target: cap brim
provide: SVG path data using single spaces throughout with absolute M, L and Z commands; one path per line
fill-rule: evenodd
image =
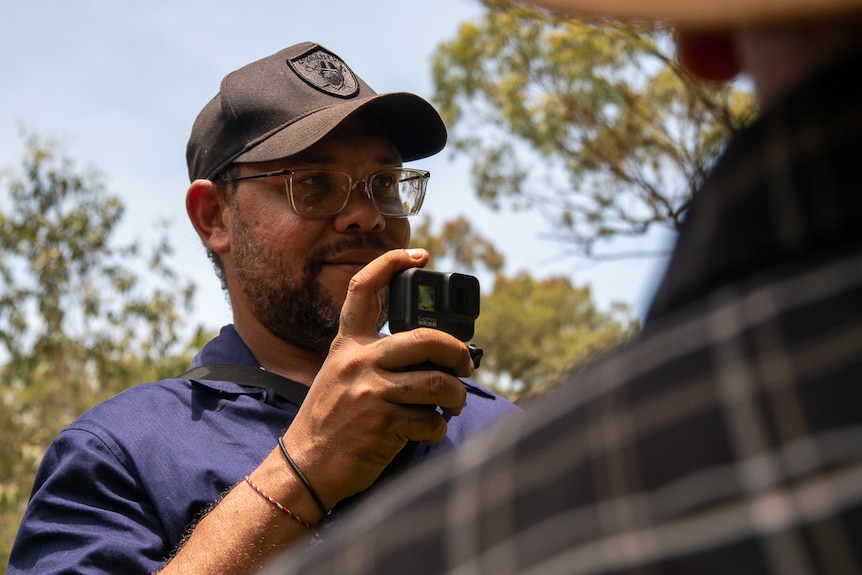
M 717 2 L 684 1 L 678 0 L 529 0 L 532 3 L 563 12 L 586 15 L 605 16 L 623 19 L 662 20 L 681 25 L 698 26 L 712 26 L 785 20 L 840 13 L 852 9 L 862 8 L 862 0 L 723 0 Z
M 346 120 L 360 113 L 366 114 L 375 119 L 389 136 L 405 162 L 428 157 L 442 150 L 446 143 L 447 133 L 444 123 L 435 109 L 423 99 L 413 94 L 397 92 L 381 94 L 320 109 L 268 135 L 250 149 L 235 158 L 235 162 L 261 162 L 279 159 L 299 154 L 317 143 Z

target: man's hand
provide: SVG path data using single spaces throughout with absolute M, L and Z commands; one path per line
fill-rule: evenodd
M 381 308 L 381 296 L 387 288 L 392 275 L 401 270 L 424 265 L 429 257 L 425 250 L 393 250 L 371 262 L 351 280 L 341 314 L 339 331 L 302 407 L 284 437 L 286 447 L 329 509 L 344 498 L 368 488 L 409 439 L 434 444 L 444 439 L 447 426 L 444 417 L 436 408 L 449 415 L 459 415 L 466 401 L 466 390 L 454 374 L 466 377 L 472 374 L 473 364 L 466 346 L 451 335 L 437 330 L 422 328 L 381 338 L 376 327 Z M 440 370 L 410 371 L 411 367 L 426 362 L 438 366 Z

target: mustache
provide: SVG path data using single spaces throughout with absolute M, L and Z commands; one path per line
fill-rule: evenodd
M 401 247 L 378 236 L 359 236 L 350 238 L 343 238 L 322 246 L 316 249 L 310 254 L 308 259 L 311 264 L 318 268 L 320 267 L 322 261 L 337 255 L 342 252 L 354 250 L 363 250 L 376 251 L 381 254 L 392 249 L 397 249 Z

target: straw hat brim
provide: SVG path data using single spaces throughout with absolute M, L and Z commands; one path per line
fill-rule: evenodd
M 706 27 L 808 18 L 862 9 L 862 0 L 721 0 L 717 2 L 707 2 L 700 0 L 530 0 L 531 2 L 557 11 L 583 15 L 596 15 L 624 19 L 635 19 L 668 21 L 678 25 Z

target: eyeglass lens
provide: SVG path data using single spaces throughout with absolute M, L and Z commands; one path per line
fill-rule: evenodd
M 297 170 L 287 179 L 293 208 L 301 215 L 333 215 L 341 211 L 347 204 L 353 183 L 349 175 L 340 171 L 318 170 Z M 359 182 L 370 188 L 370 194 L 375 206 L 383 216 L 400 217 L 417 213 L 421 205 L 427 180 L 426 173 L 415 170 L 394 169 L 374 172 Z

